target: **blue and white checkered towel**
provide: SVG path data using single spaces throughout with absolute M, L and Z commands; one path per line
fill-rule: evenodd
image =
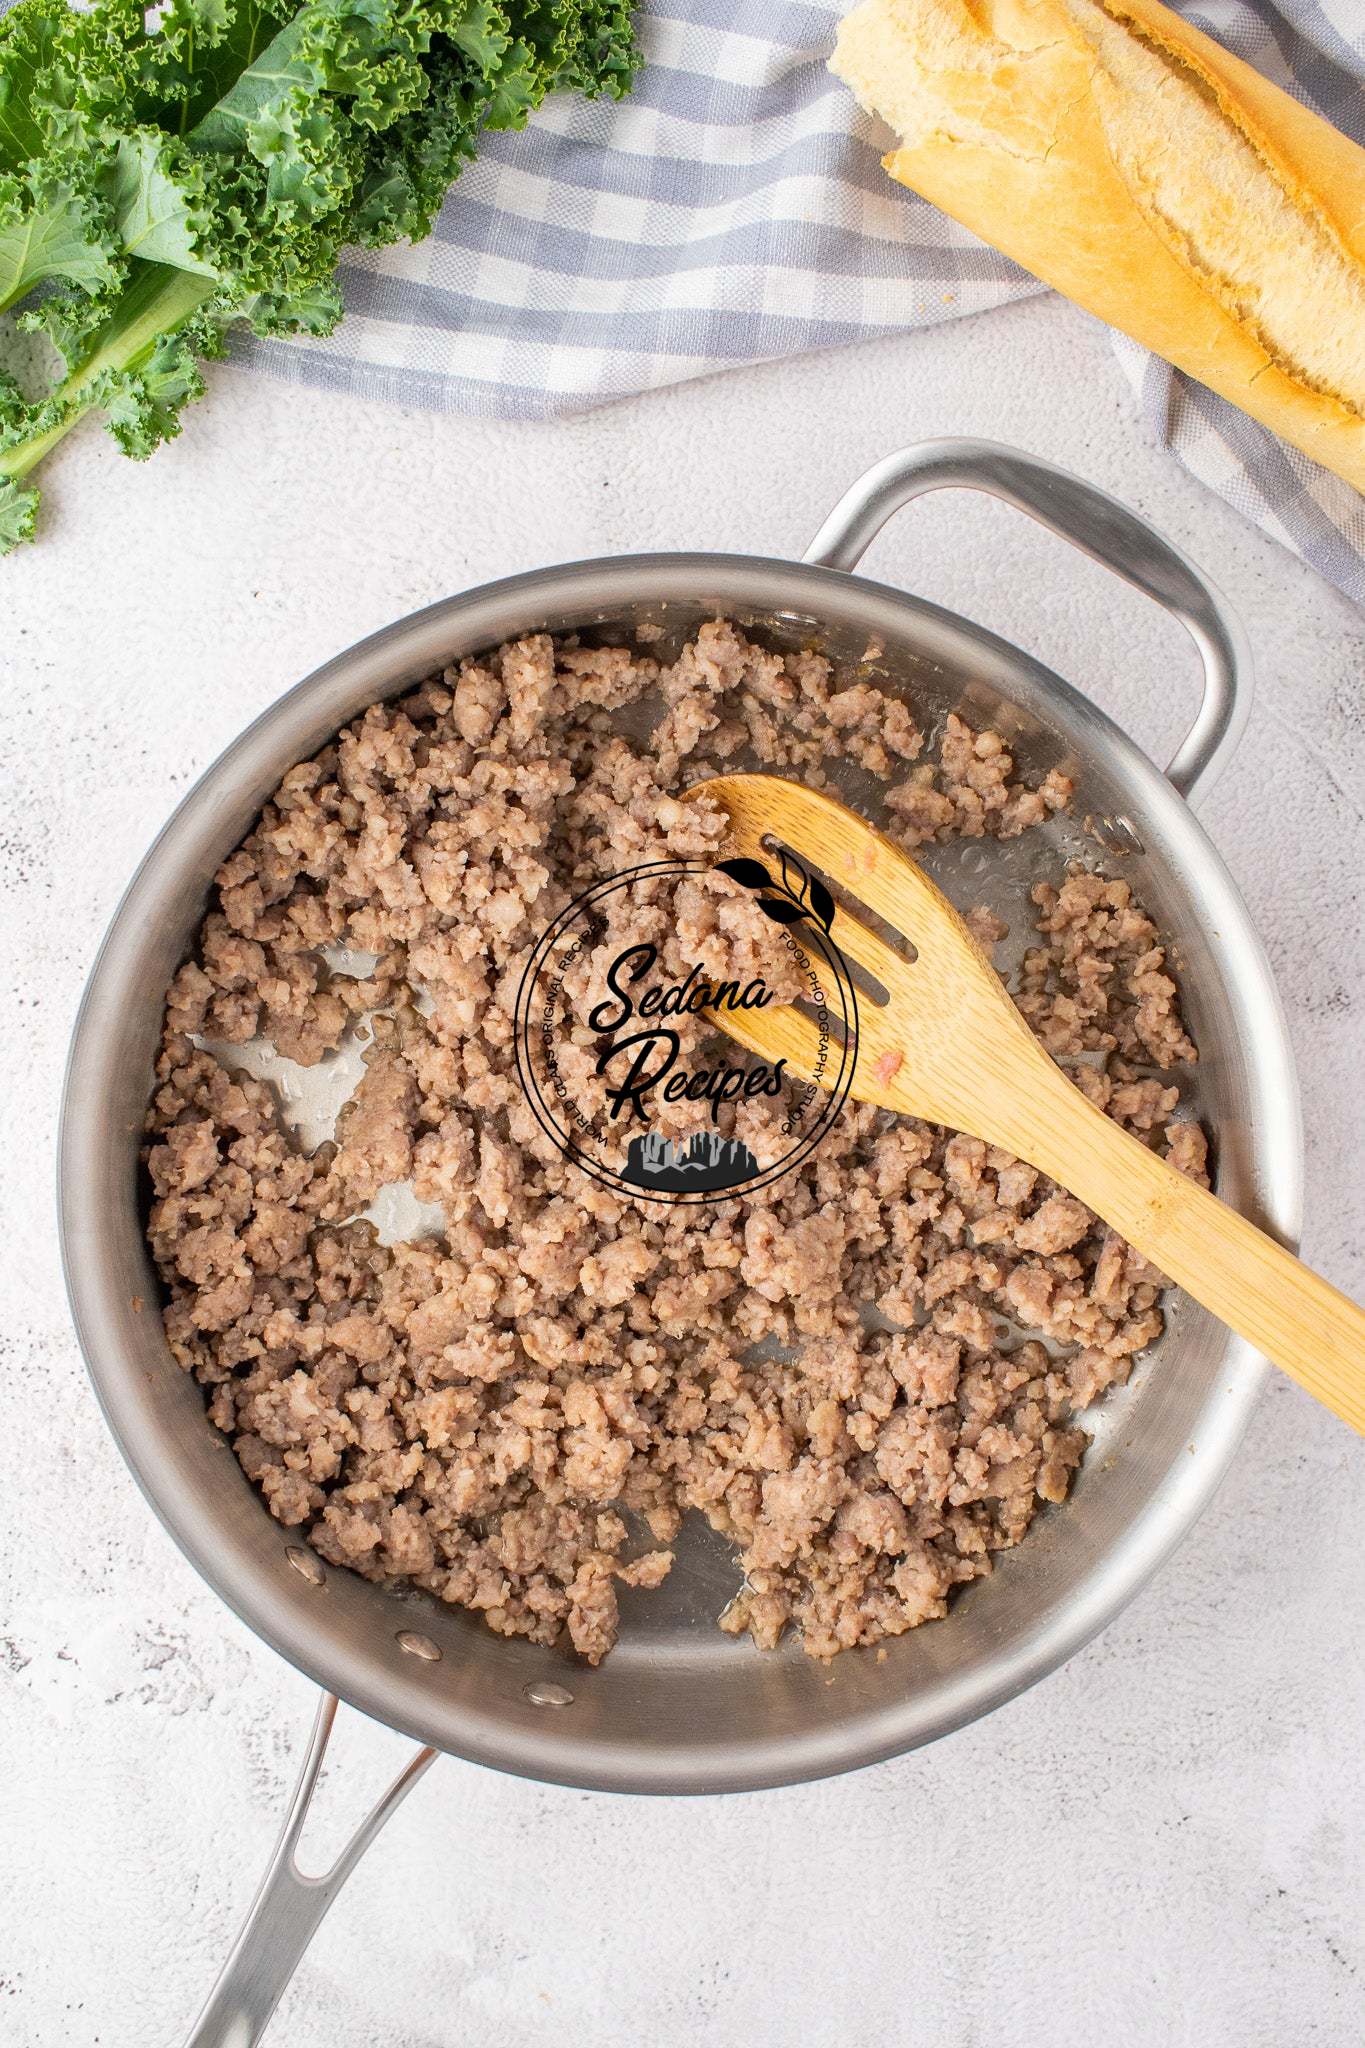
M 425 245 L 351 257 L 343 277 L 349 317 L 326 344 L 255 345 L 254 356 L 282 374 L 441 408 L 499 415 L 554 416 L 712 371 L 970 315 L 1041 289 L 1034 280 L 886 177 L 878 163 L 888 137 L 825 69 L 841 7 L 816 0 L 647 0 L 639 19 L 647 66 L 623 104 L 556 98 L 521 135 L 489 135 Z M 1117 335 L 1114 344 L 1151 425 L 1196 475 L 1357 600 L 1365 603 L 1365 499 L 1197 384 Z M 1357 140 L 1365 143 L 1365 0 L 1204 0 L 1184 7 L 1187 17 Z

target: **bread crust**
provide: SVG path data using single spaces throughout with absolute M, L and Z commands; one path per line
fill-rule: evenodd
M 1365 491 L 1365 359 L 1316 376 L 1257 320 L 1254 278 L 1260 220 L 1249 201 L 1245 222 L 1227 219 L 1227 192 L 1201 186 L 1200 165 L 1186 163 L 1178 192 L 1140 186 L 1112 141 L 1116 121 L 1179 133 L 1179 109 L 1165 90 L 1135 101 L 1124 80 L 1102 62 L 1092 28 L 1113 26 L 1161 59 L 1176 87 L 1199 93 L 1234 145 L 1245 144 L 1299 223 L 1304 258 L 1319 264 L 1312 322 L 1337 293 L 1345 335 L 1360 327 L 1357 293 L 1365 283 L 1365 152 L 1155 0 L 866 0 L 843 23 L 831 67 L 905 138 L 883 161 L 895 177 L 1065 295 L 1185 370 L 1357 487 Z M 1220 276 L 1203 261 L 1204 227 L 1244 237 L 1253 289 Z M 1276 234 L 1286 234 L 1285 217 L 1276 202 Z

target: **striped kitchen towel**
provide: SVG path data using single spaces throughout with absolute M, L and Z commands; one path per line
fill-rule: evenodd
M 920 327 L 978 312 L 1042 289 L 1030 276 L 886 178 L 878 162 L 889 135 L 825 69 L 841 7 L 814 0 L 647 0 L 638 17 L 646 64 L 624 103 L 556 97 L 520 135 L 488 135 L 425 244 L 351 255 L 342 273 L 349 316 L 327 342 L 247 343 L 242 352 L 281 375 L 444 409 L 524 418 L 560 415 L 718 369 Z M 1118 335 L 1114 344 L 1150 424 L 1197 476 L 1358 601 L 1365 602 L 1365 500 L 1231 406 Z M 1203 0 L 1183 7 L 1189 18 L 1361 143 L 1365 143 L 1365 0 Z

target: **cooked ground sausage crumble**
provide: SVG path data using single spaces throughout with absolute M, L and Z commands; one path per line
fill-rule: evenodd
M 722 852 L 722 814 L 678 793 L 750 757 L 819 784 L 830 759 L 852 760 L 881 783 L 901 842 L 1017 836 L 1069 802 L 1061 773 L 1026 787 L 1002 738 L 952 717 L 930 753 L 905 704 L 866 676 L 844 687 L 822 655 L 771 653 L 724 622 L 706 625 L 672 664 L 639 645 L 596 648 L 536 636 L 454 667 L 398 702 L 374 707 L 286 777 L 253 831 L 222 868 L 193 955 L 171 986 L 149 1120 L 150 1240 L 168 1290 L 165 1331 L 271 1511 L 330 1560 L 378 1581 L 410 1580 L 510 1635 L 569 1642 L 595 1664 L 616 1639 L 618 1585 L 659 1585 L 684 1513 L 695 1508 L 736 1544 L 744 1583 L 720 1625 L 771 1647 L 791 1623 L 816 1658 L 943 1616 L 951 1593 L 1024 1535 L 1040 1501 L 1062 1501 L 1087 1439 L 1074 1421 L 1161 1331 L 1160 1276 L 1075 1200 L 999 1149 L 854 1104 L 799 1171 L 719 1206 L 661 1206 L 618 1196 L 568 1163 L 532 1118 L 514 1070 L 511 1019 L 522 961 L 555 912 L 589 881 L 664 855 Z M 1017 980 L 1016 1001 L 1043 1042 L 1114 1119 L 1202 1178 L 1206 1143 L 1161 1074 L 1195 1058 L 1155 929 L 1123 882 L 1079 870 L 1033 890 L 1038 936 Z M 329 1056 L 357 1028 L 371 1036 L 365 1073 L 330 1142 L 308 1155 L 290 1135 L 269 1087 L 232 1066 L 227 1048 L 260 1036 L 305 1066 Z M 717 875 L 688 884 L 663 923 L 672 966 L 733 973 L 773 944 L 745 894 Z M 385 1185 L 405 1182 L 444 1212 L 445 1234 L 386 1245 L 360 1214 Z M 648 755 L 621 738 L 613 712 L 654 691 L 663 705 Z M 323 951 L 341 945 L 377 956 L 371 973 L 330 972 Z M 768 1109 L 744 1102 L 727 1113 L 757 1147 Z M 987 943 L 1003 928 L 977 913 Z

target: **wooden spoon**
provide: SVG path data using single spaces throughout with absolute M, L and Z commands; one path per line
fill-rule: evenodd
M 1365 1435 L 1365 1313 L 1253 1224 L 1178 1171 L 1094 1106 L 1039 1044 L 959 913 L 903 850 L 836 800 L 794 782 L 766 775 L 738 775 L 705 782 L 689 793 L 711 797 L 729 816 L 735 853 L 761 862 L 770 845 L 782 846 L 824 873 L 911 942 L 913 963 L 839 906 L 830 936 L 842 953 L 863 966 L 890 994 L 886 1005 L 860 1002 L 856 1065 L 850 1091 L 853 1097 L 960 1131 L 1007 1150 L 1073 1194 L 1164 1273 L 1339 1416 Z M 728 1035 L 772 1063 L 782 1057 L 794 1074 L 819 1081 L 817 1025 L 801 1009 L 717 1009 L 713 1019 Z

